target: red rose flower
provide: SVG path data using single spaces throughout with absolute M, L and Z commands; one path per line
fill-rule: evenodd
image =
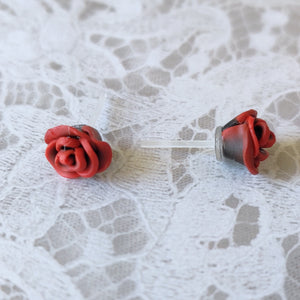
M 269 128 L 267 124 L 264 120 L 257 118 L 257 111 L 253 110 L 249 110 L 239 115 L 222 127 L 223 149 L 223 156 L 233 159 L 245 165 L 252 174 L 258 174 L 258 167 L 261 161 L 265 160 L 269 154 L 262 148 L 269 148 L 275 143 L 276 139 L 274 133 Z
M 102 140 L 97 130 L 89 126 L 83 125 L 76 128 L 71 126 L 61 125 L 48 130 L 45 135 L 45 141 L 48 145 L 45 154 L 47 159 L 57 172 L 62 176 L 67 178 L 88 177 L 92 177 L 97 173 L 102 172 L 108 168 L 112 159 L 112 151 L 110 145 Z

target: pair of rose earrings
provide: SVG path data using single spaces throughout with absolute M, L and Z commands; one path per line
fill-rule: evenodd
M 48 145 L 45 153 L 46 157 L 55 170 L 62 176 L 68 178 L 87 177 L 91 177 L 98 173 L 105 171 L 111 163 L 112 159 L 112 150 L 110 146 L 107 142 L 103 141 L 98 131 L 90 126 L 84 125 L 69 126 L 65 125 L 61 125 L 48 130 L 45 135 L 45 141 Z M 257 111 L 253 110 L 249 110 L 240 114 L 223 126 L 217 127 L 215 133 L 215 152 L 217 160 L 222 161 L 226 159 L 234 160 L 246 166 L 252 175 L 258 174 L 258 167 L 261 161 L 266 160 L 269 154 L 264 148 L 269 148 L 275 143 L 276 139 L 274 134 L 269 128 L 265 120 L 257 118 Z M 194 141 L 190 142 L 178 141 L 145 141 L 141 143 L 141 147 L 150 148 L 198 148 L 211 146 L 205 141 Z

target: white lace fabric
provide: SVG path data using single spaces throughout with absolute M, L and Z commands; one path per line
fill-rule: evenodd
M 174 0 L 96 0 L 92 1 L 68 0 L 0 0 L 0 300 L 86 299 L 91 300 L 195 300 L 215 299 L 300 300 L 300 33 L 300 6 L 297 0 L 236 1 Z M 213 153 L 196 149 L 141 149 L 137 143 L 142 139 L 213 140 L 215 128 L 226 123 L 240 113 L 249 109 L 257 109 L 259 117 L 265 119 L 276 134 L 277 142 L 269 151 L 271 156 L 259 166 L 260 175 L 252 176 L 242 164 L 217 162 Z M 113 149 L 113 161 L 108 170 L 92 178 L 71 180 L 60 177 L 46 160 L 44 136 L 47 129 L 62 124 L 69 125 L 86 124 L 97 128 Z M 100 116 L 98 108 L 104 98 L 105 104 Z

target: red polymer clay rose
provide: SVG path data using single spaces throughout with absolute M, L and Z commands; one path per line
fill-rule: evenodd
M 269 154 L 262 148 L 269 148 L 275 143 L 276 139 L 274 133 L 269 128 L 267 124 L 264 120 L 257 118 L 257 111 L 253 110 L 249 110 L 239 115 L 222 127 L 223 151 L 224 156 L 237 161 L 245 165 L 252 174 L 258 174 L 258 167 L 261 161 L 265 160 Z
M 92 177 L 97 173 L 102 172 L 108 168 L 112 159 L 112 150 L 108 143 L 102 141 L 100 136 L 97 130 L 89 126 L 83 125 L 76 128 L 71 126 L 61 125 L 48 130 L 45 135 L 45 142 L 48 144 L 45 155 L 49 162 L 60 175 L 67 178 L 88 177 Z

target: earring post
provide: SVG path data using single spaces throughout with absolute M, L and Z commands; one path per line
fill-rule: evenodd
M 142 148 L 193 148 L 198 148 L 211 149 L 215 148 L 214 141 L 204 140 L 196 140 L 191 141 L 181 140 L 142 140 L 137 144 Z

